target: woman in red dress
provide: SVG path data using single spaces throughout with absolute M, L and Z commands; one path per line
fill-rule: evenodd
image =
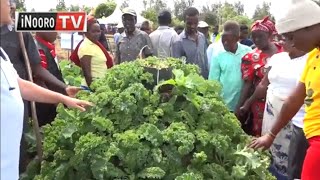
M 270 17 L 266 17 L 262 20 L 258 20 L 251 26 L 252 32 L 252 37 L 253 41 L 256 46 L 256 49 L 244 56 L 242 59 L 241 69 L 242 73 L 242 77 L 244 81 L 244 84 L 241 95 L 236 114 L 239 119 L 248 119 L 243 117 L 250 115 L 252 122 L 252 126 L 249 133 L 254 136 L 261 136 L 261 132 L 262 122 L 264 112 L 265 104 L 265 98 L 257 100 L 253 102 L 249 102 L 248 100 L 254 91 L 256 87 L 260 82 L 268 69 L 265 66 L 269 58 L 275 54 L 284 51 L 281 45 L 273 41 L 274 35 L 277 34 L 274 23 L 268 18 Z

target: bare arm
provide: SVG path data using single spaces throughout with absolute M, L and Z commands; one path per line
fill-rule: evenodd
M 68 106 L 68 107 L 72 107 L 77 108 L 83 111 L 85 110 L 84 106 L 91 106 L 92 104 L 88 102 L 79 100 L 77 99 L 71 98 L 67 96 L 48 90 L 28 81 L 18 78 L 18 82 L 20 89 L 21 94 L 23 99 L 30 101 L 34 101 L 44 103 L 48 103 L 53 104 L 62 103 Z
M 91 64 L 91 62 L 92 56 L 84 55 L 86 56 L 84 56 L 80 59 L 81 65 L 85 79 L 88 86 L 90 86 L 92 82 Z
M 300 82 L 292 94 L 287 98 L 282 107 L 280 113 L 270 131 L 266 134 L 257 139 L 252 139 L 254 140 L 250 143 L 249 147 L 256 149 L 262 148 L 263 149 L 268 149 L 272 144 L 277 135 L 288 123 L 295 115 L 303 105 L 305 97 L 306 97 L 305 88 L 305 84 Z
M 21 93 L 23 99 L 30 101 L 34 101 L 44 103 L 49 103 L 54 104 L 63 102 L 63 99 L 64 95 L 46 89 L 32 83 L 19 78 L 18 81 Z
M 47 70 L 42 67 L 40 63 L 38 64 L 36 64 L 31 67 L 32 69 L 33 74 L 38 78 L 43 81 L 47 83 L 52 85 L 53 86 L 57 87 L 62 90 L 65 90 L 67 87 L 68 86 L 59 80 Z
M 252 87 L 252 81 L 246 80 L 245 79 L 244 85 L 241 92 L 240 99 L 237 106 L 239 108 L 244 104 L 248 97 L 251 89 Z
M 248 106 L 251 106 L 252 104 L 255 100 L 265 98 L 267 93 L 268 86 L 270 83 L 268 78 L 268 74 L 266 74 L 260 83 L 259 83 L 251 97 L 244 103 Z

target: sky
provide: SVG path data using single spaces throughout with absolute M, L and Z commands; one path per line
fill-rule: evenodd
M 262 4 L 263 1 L 271 2 L 271 13 L 277 16 L 277 14 L 283 12 L 283 8 L 285 7 L 288 0 L 241 0 L 241 1 L 244 5 L 244 9 L 246 14 L 251 18 L 257 5 Z M 55 7 L 57 3 L 57 0 L 25 0 L 26 6 L 28 11 L 30 11 L 33 7 L 36 11 L 41 12 L 45 12 L 52 8 L 56 8 Z M 107 1 L 105 0 L 65 0 L 67 6 L 72 5 L 70 4 L 82 6 L 83 5 L 94 7 L 101 3 Z M 195 5 L 193 6 L 200 8 L 206 2 L 226 2 L 224 1 L 231 3 L 237 2 L 239 0 L 195 0 Z M 129 2 L 130 7 L 136 9 L 137 12 L 141 12 L 143 8 L 143 5 L 142 0 L 130 0 L 130 4 Z M 172 8 L 173 6 L 173 0 L 164 0 L 167 4 L 168 6 Z M 121 5 L 123 1 L 124 0 L 114 0 L 118 3 L 117 4 Z

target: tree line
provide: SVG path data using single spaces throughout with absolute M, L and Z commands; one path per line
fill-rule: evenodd
M 245 24 L 250 25 L 254 21 L 258 19 L 262 19 L 263 17 L 268 16 L 273 17 L 270 11 L 271 3 L 265 1 L 261 5 L 257 5 L 252 17 L 248 17 L 248 16 L 244 11 L 244 6 L 240 0 L 234 3 L 223 2 L 225 3 L 218 2 L 210 4 L 205 4 L 199 9 L 201 13 L 200 15 L 200 19 L 206 21 L 209 25 L 214 26 L 221 25 L 228 20 L 235 20 L 241 24 Z M 183 20 L 183 12 L 186 8 L 194 5 L 195 0 L 174 0 L 174 4 L 173 9 L 167 6 L 166 0 L 142 0 L 143 4 L 143 10 L 141 14 L 142 16 L 156 24 L 157 22 L 157 16 L 161 10 L 165 9 L 171 11 L 174 16 L 173 24 L 176 25 L 182 24 Z M 95 9 L 94 14 L 96 18 L 107 17 L 112 14 L 115 9 L 117 4 L 114 0 L 106 0 L 105 2 L 98 5 Z M 85 6 L 81 7 L 77 5 L 71 5 L 67 7 L 64 0 L 59 0 L 55 8 L 50 9 L 50 11 L 86 11 L 88 14 L 92 9 L 92 7 Z M 25 0 L 16 0 L 16 6 L 18 11 L 26 11 Z M 122 9 L 130 6 L 129 5 L 131 0 L 124 0 L 120 7 Z M 320 0 L 314 0 L 314 1 L 320 5 Z

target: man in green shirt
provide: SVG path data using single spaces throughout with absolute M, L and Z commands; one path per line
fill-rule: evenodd
M 224 30 L 221 36 L 221 40 L 223 47 L 217 49 L 213 52 L 210 63 L 209 80 L 216 80 L 220 82 L 222 86 L 222 96 L 230 111 L 234 112 L 237 104 L 239 100 L 242 87 L 243 83 L 241 76 L 241 58 L 251 51 L 250 47 L 238 43 L 239 39 L 240 31 L 240 27 L 238 23 L 231 21 L 227 21 L 224 26 Z

